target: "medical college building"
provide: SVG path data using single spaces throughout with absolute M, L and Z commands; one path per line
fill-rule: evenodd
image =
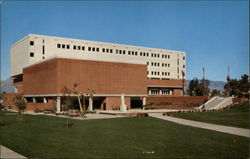
M 88 98 L 89 109 L 113 110 L 119 108 L 121 104 L 121 96 L 124 95 L 126 105 L 128 109 L 140 108 L 154 98 L 165 98 L 183 96 L 183 89 L 185 84 L 186 64 L 186 56 L 184 52 L 127 45 L 74 39 L 30 34 L 12 45 L 10 49 L 10 76 L 14 79 L 15 93 L 19 93 L 23 94 L 28 104 L 28 109 L 31 110 L 40 107 L 43 109 L 52 105 L 54 100 L 56 103 L 56 109 L 59 113 L 63 108 L 64 95 L 62 90 L 64 86 L 71 88 L 74 83 L 79 84 L 78 90 L 87 94 L 91 89 L 95 92 L 93 98 Z

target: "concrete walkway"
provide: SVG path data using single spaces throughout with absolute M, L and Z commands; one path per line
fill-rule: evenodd
M 1 154 L 0 158 L 3 159 L 27 159 L 27 158 L 9 149 L 1 145 L 0 146 L 0 150 Z
M 250 138 L 250 131 L 249 129 L 239 128 L 228 126 L 224 126 L 220 125 L 212 124 L 201 122 L 189 120 L 178 118 L 166 116 L 163 116 L 162 113 L 150 113 L 149 116 L 165 120 L 173 122 L 184 125 L 195 127 L 212 130 L 225 133 L 241 136 Z

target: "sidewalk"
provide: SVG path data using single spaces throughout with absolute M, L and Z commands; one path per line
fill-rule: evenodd
M 3 159 L 27 159 L 27 158 L 9 149 L 1 145 L 0 146 L 0 150 L 1 154 L 0 158 Z
M 149 115 L 152 117 L 169 121 L 184 125 L 195 127 L 212 130 L 225 133 L 241 136 L 250 138 L 250 130 L 248 129 L 232 127 L 228 126 L 224 126 L 220 125 L 212 124 L 201 122 L 189 120 L 178 118 L 166 116 L 163 116 L 162 113 L 150 113 Z

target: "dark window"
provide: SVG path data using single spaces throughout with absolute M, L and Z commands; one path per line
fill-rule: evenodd
M 88 47 L 88 51 L 91 51 L 91 47 Z
M 46 57 L 43 56 L 42 58 L 44 59 Z
M 123 54 L 125 54 L 125 50 L 123 50 Z
M 185 68 L 185 65 L 183 65 L 183 68 Z
M 128 55 L 130 55 L 131 51 L 128 51 Z
M 62 48 L 65 48 L 65 44 L 62 44 Z
M 45 46 L 43 44 L 43 48 L 42 53 L 45 54 Z
M 99 48 L 96 48 L 96 51 L 99 52 Z
M 57 48 L 61 48 L 61 44 L 57 44 Z
M 160 57 L 159 53 L 158 55 L 158 59 Z
M 43 38 L 42 42 L 44 43 L 45 42 Z
M 184 55 L 183 60 L 185 60 L 185 56 Z
M 30 41 L 30 46 L 33 46 L 34 45 L 34 41 Z
M 105 49 L 103 47 L 102 52 L 105 52 Z
M 140 56 L 142 56 L 142 52 L 140 52 Z
M 95 48 L 92 48 L 92 51 L 95 51 Z
M 106 49 L 106 52 L 109 53 L 109 49 Z
M 151 63 L 151 66 L 153 66 L 153 63 Z
M 110 49 L 110 53 L 113 53 L 113 49 Z
M 149 53 L 147 53 L 147 58 L 149 55 Z
M 30 57 L 34 57 L 34 53 L 32 52 L 30 52 Z
M 81 50 L 81 46 L 78 46 L 78 50 Z
M 155 55 L 151 54 L 151 58 L 152 57 Z
M 70 45 L 67 45 L 67 49 L 70 49 Z
M 170 58 L 170 55 L 168 55 L 168 58 Z
M 170 67 L 170 64 L 168 64 L 168 67 Z
M 149 62 L 147 62 L 147 65 L 149 65 Z
M 137 52 L 135 52 L 136 57 L 137 56 Z
M 177 59 L 177 65 L 179 65 L 179 59 Z
M 134 55 L 134 51 L 132 51 L 132 55 Z
M 116 55 L 119 51 L 120 50 L 116 50 Z
M 122 54 L 122 50 L 119 50 L 119 54 Z
M 76 46 L 74 44 L 73 49 L 76 50 Z
M 143 56 L 145 56 L 145 53 L 143 53 Z

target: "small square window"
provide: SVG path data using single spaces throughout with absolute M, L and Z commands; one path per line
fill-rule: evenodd
M 61 48 L 61 44 L 57 44 L 57 48 Z
M 43 56 L 42 58 L 44 59 L 46 57 Z
M 74 44 L 73 49 L 76 50 L 76 46 Z
M 99 48 L 96 48 L 96 51 L 99 52 Z
M 168 55 L 168 59 L 170 59 L 170 55 Z
M 65 48 L 65 44 L 62 44 L 62 48 Z
M 103 47 L 102 52 L 105 52 L 105 49 Z
M 125 52 L 127 51 L 123 50 L 123 54 L 125 54 Z
M 147 58 L 149 55 L 149 53 L 147 53 Z
M 93 46 L 92 51 L 95 51 L 95 48 Z
M 110 53 L 113 53 L 113 49 L 110 49 Z
M 140 56 L 142 56 L 142 52 L 140 52 Z
M 135 52 L 136 57 L 137 56 L 137 52 Z
M 78 50 L 81 50 L 81 46 L 78 46 Z
M 128 55 L 130 55 L 131 51 L 128 51 Z
M 70 45 L 67 45 L 67 49 L 70 49 Z
M 34 52 L 30 52 L 30 57 L 34 57 Z
M 34 41 L 30 41 L 30 46 L 34 46 Z
M 109 53 L 109 49 L 106 49 L 106 52 Z
M 143 53 L 143 56 L 145 56 L 145 53 Z
M 91 47 L 88 47 L 88 51 L 91 51 Z
M 119 54 L 122 54 L 122 50 L 119 50 Z

